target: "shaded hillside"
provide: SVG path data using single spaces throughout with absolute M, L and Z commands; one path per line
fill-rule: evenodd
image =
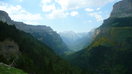
M 23 23 L 17 22 L 15 22 L 16 29 L 17 27 L 18 29 L 23 31 L 29 33 L 40 41 L 48 46 L 54 50 L 56 54 L 63 55 L 70 50 L 68 48 L 67 46 L 63 41 L 59 35 L 60 34 L 58 34 L 49 27 L 45 26 L 37 26 L 27 25 Z
M 72 67 L 66 62 L 64 61 L 55 54 L 52 49 L 51 49 L 47 46 L 44 44 L 40 42 L 30 35 L 21 31 L 17 30 L 14 25 L 10 25 L 10 26 L 5 23 L 0 22 L 0 43 L 1 41 L 0 48 L 0 62 L 2 62 L 6 64 L 11 65 L 15 67 L 23 70 L 28 73 L 33 74 L 65 74 L 80 74 L 80 70 Z M 4 50 L 6 52 L 1 52 Z M 8 55 L 5 54 L 8 53 Z M 6 39 L 6 43 L 5 41 Z M 17 49 L 14 49 L 15 48 Z M 11 51 L 8 51 L 9 50 Z
M 40 25 L 42 26 L 36 26 L 28 25 L 24 23 L 20 22 L 16 22 L 12 20 L 11 19 L 8 14 L 9 13 L 7 13 L 4 11 L 0 10 L 0 21 L 2 21 L 8 23 L 10 25 L 14 24 L 16 27 L 18 29 L 27 33 L 29 33 L 34 37 L 39 40 L 43 43 L 45 44 L 54 50 L 55 53 L 61 55 L 66 54 L 64 53 L 70 50 L 68 48 L 59 35 L 60 34 L 58 34 L 49 27 L 47 26 L 42 25 L 44 26 Z
M 109 18 L 105 20 L 104 21 L 103 25 L 100 26 L 100 28 L 102 28 L 105 27 L 103 28 L 110 27 L 126 27 L 124 26 L 131 27 L 132 25 L 132 20 L 131 22 L 132 18 L 132 17 L 125 17 L 123 18 Z
M 126 16 L 124 15 L 128 13 L 126 11 L 131 11 L 132 5 L 132 4 L 131 0 L 124 0 L 119 2 L 115 4 L 113 10 L 112 12 L 116 12 L 115 8 L 116 9 L 119 9 L 119 10 L 117 10 L 117 13 L 112 13 L 110 17 L 106 20 L 104 22 L 100 27 L 96 29 L 96 33 L 98 34 L 93 42 L 86 48 L 81 51 L 74 54 L 68 57 L 71 57 L 67 59 L 72 63 L 72 64 L 78 66 L 83 69 L 87 71 L 92 74 L 132 74 L 132 70 L 131 72 L 132 66 L 132 17 L 130 16 Z M 126 10 L 124 11 L 121 10 L 120 9 L 124 8 Z M 119 17 L 120 14 L 123 17 Z M 126 7 L 129 7 L 128 10 L 127 9 Z M 124 5 L 126 6 L 122 6 L 122 4 Z M 119 11 L 121 11 L 121 13 L 118 12 Z M 115 16 L 115 15 L 117 14 L 119 15 Z M 128 4 L 126 3 L 131 2 Z M 120 4 L 117 6 L 115 5 Z M 111 17 L 111 16 L 113 16 L 114 15 L 114 17 Z M 131 15 L 132 13 L 131 14 L 128 15 Z

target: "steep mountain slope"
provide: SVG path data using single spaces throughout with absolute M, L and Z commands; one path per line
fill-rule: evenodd
M 1 22 L 0 23 L 0 62 L 2 62 L 4 63 L 15 67 L 21 69 L 30 74 L 81 74 L 79 69 L 76 69 L 71 66 L 66 62 L 60 58 L 54 53 L 52 49 L 51 49 L 47 46 L 44 44 L 40 42 L 30 35 L 22 31 L 17 30 L 14 25 L 9 25 L 5 23 Z
M 62 55 L 69 51 L 68 47 L 67 46 L 63 41 L 59 35 L 60 34 L 58 34 L 49 27 L 45 26 L 37 26 L 27 25 L 23 23 L 17 22 L 15 22 L 15 24 L 16 28 L 25 32 L 29 33 L 40 41 L 44 43 L 51 48 L 56 52 L 56 54 Z
M 70 50 L 68 48 L 59 35 L 60 34 L 58 34 L 49 27 L 47 26 L 36 26 L 28 25 L 24 23 L 20 22 L 16 22 L 12 20 L 11 19 L 8 15 L 9 14 L 5 12 L 0 10 L 0 20 L 4 22 L 6 22 L 11 25 L 12 24 L 13 24 L 17 27 L 16 28 L 25 32 L 29 33 L 36 38 L 47 45 L 48 46 L 54 50 L 54 52 L 57 52 L 55 53 L 61 55 L 66 54 L 64 53 Z
M 94 35 L 94 31 L 83 33 L 77 33 L 69 31 L 70 32 L 63 32 L 59 33 L 64 42 L 66 43 L 70 50 L 74 51 L 72 52 L 78 51 L 84 48 L 89 44 L 92 42 Z
M 74 54 L 70 56 L 72 58 L 69 58 L 70 62 L 74 65 L 76 65 L 92 74 L 132 74 L 132 70 L 131 72 L 132 66 L 132 17 L 132 13 L 129 13 L 125 11 L 127 11 L 132 12 L 132 1 L 130 0 L 124 0 L 115 4 L 111 15 L 108 19 L 104 21 L 103 25 L 96 29 L 97 34 L 98 34 L 93 42 L 86 48 L 81 51 Z M 126 15 L 127 13 L 131 16 Z M 125 8 L 128 7 L 130 8 Z M 123 8 L 124 10 L 121 9 Z M 118 9 L 117 11 L 115 10 Z M 120 17 L 121 16 L 123 17 Z

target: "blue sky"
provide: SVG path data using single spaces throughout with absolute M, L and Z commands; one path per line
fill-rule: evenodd
M 28 24 L 39 25 L 45 25 L 49 26 L 54 30 L 58 32 L 68 31 L 81 32 L 87 32 L 95 28 L 96 28 L 102 24 L 103 20 L 109 17 L 110 13 L 112 10 L 113 4 L 121 0 L 0 0 L 0 10 L 4 10 L 4 11 L 8 12 L 9 15 L 12 19 L 16 21 L 20 21 Z

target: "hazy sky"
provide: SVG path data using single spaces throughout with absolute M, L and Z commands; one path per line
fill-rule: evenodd
M 118 1 L 121 1 L 119 0 L 0 0 L 0 10 L 3 10 L 9 13 L 9 15 L 12 19 L 16 21 L 20 21 L 28 24 L 41 25 L 45 25 L 50 26 L 54 30 L 58 32 L 67 31 L 83 32 L 87 32 L 94 28 L 95 28 L 102 24 L 103 20 L 104 19 L 105 19 L 109 16 L 112 9 L 113 4 Z

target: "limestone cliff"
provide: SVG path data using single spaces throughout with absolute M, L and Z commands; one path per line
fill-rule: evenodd
M 118 18 L 131 17 L 132 17 L 132 0 L 124 0 L 117 2 L 113 7 L 112 13 L 111 13 L 110 17 Z

